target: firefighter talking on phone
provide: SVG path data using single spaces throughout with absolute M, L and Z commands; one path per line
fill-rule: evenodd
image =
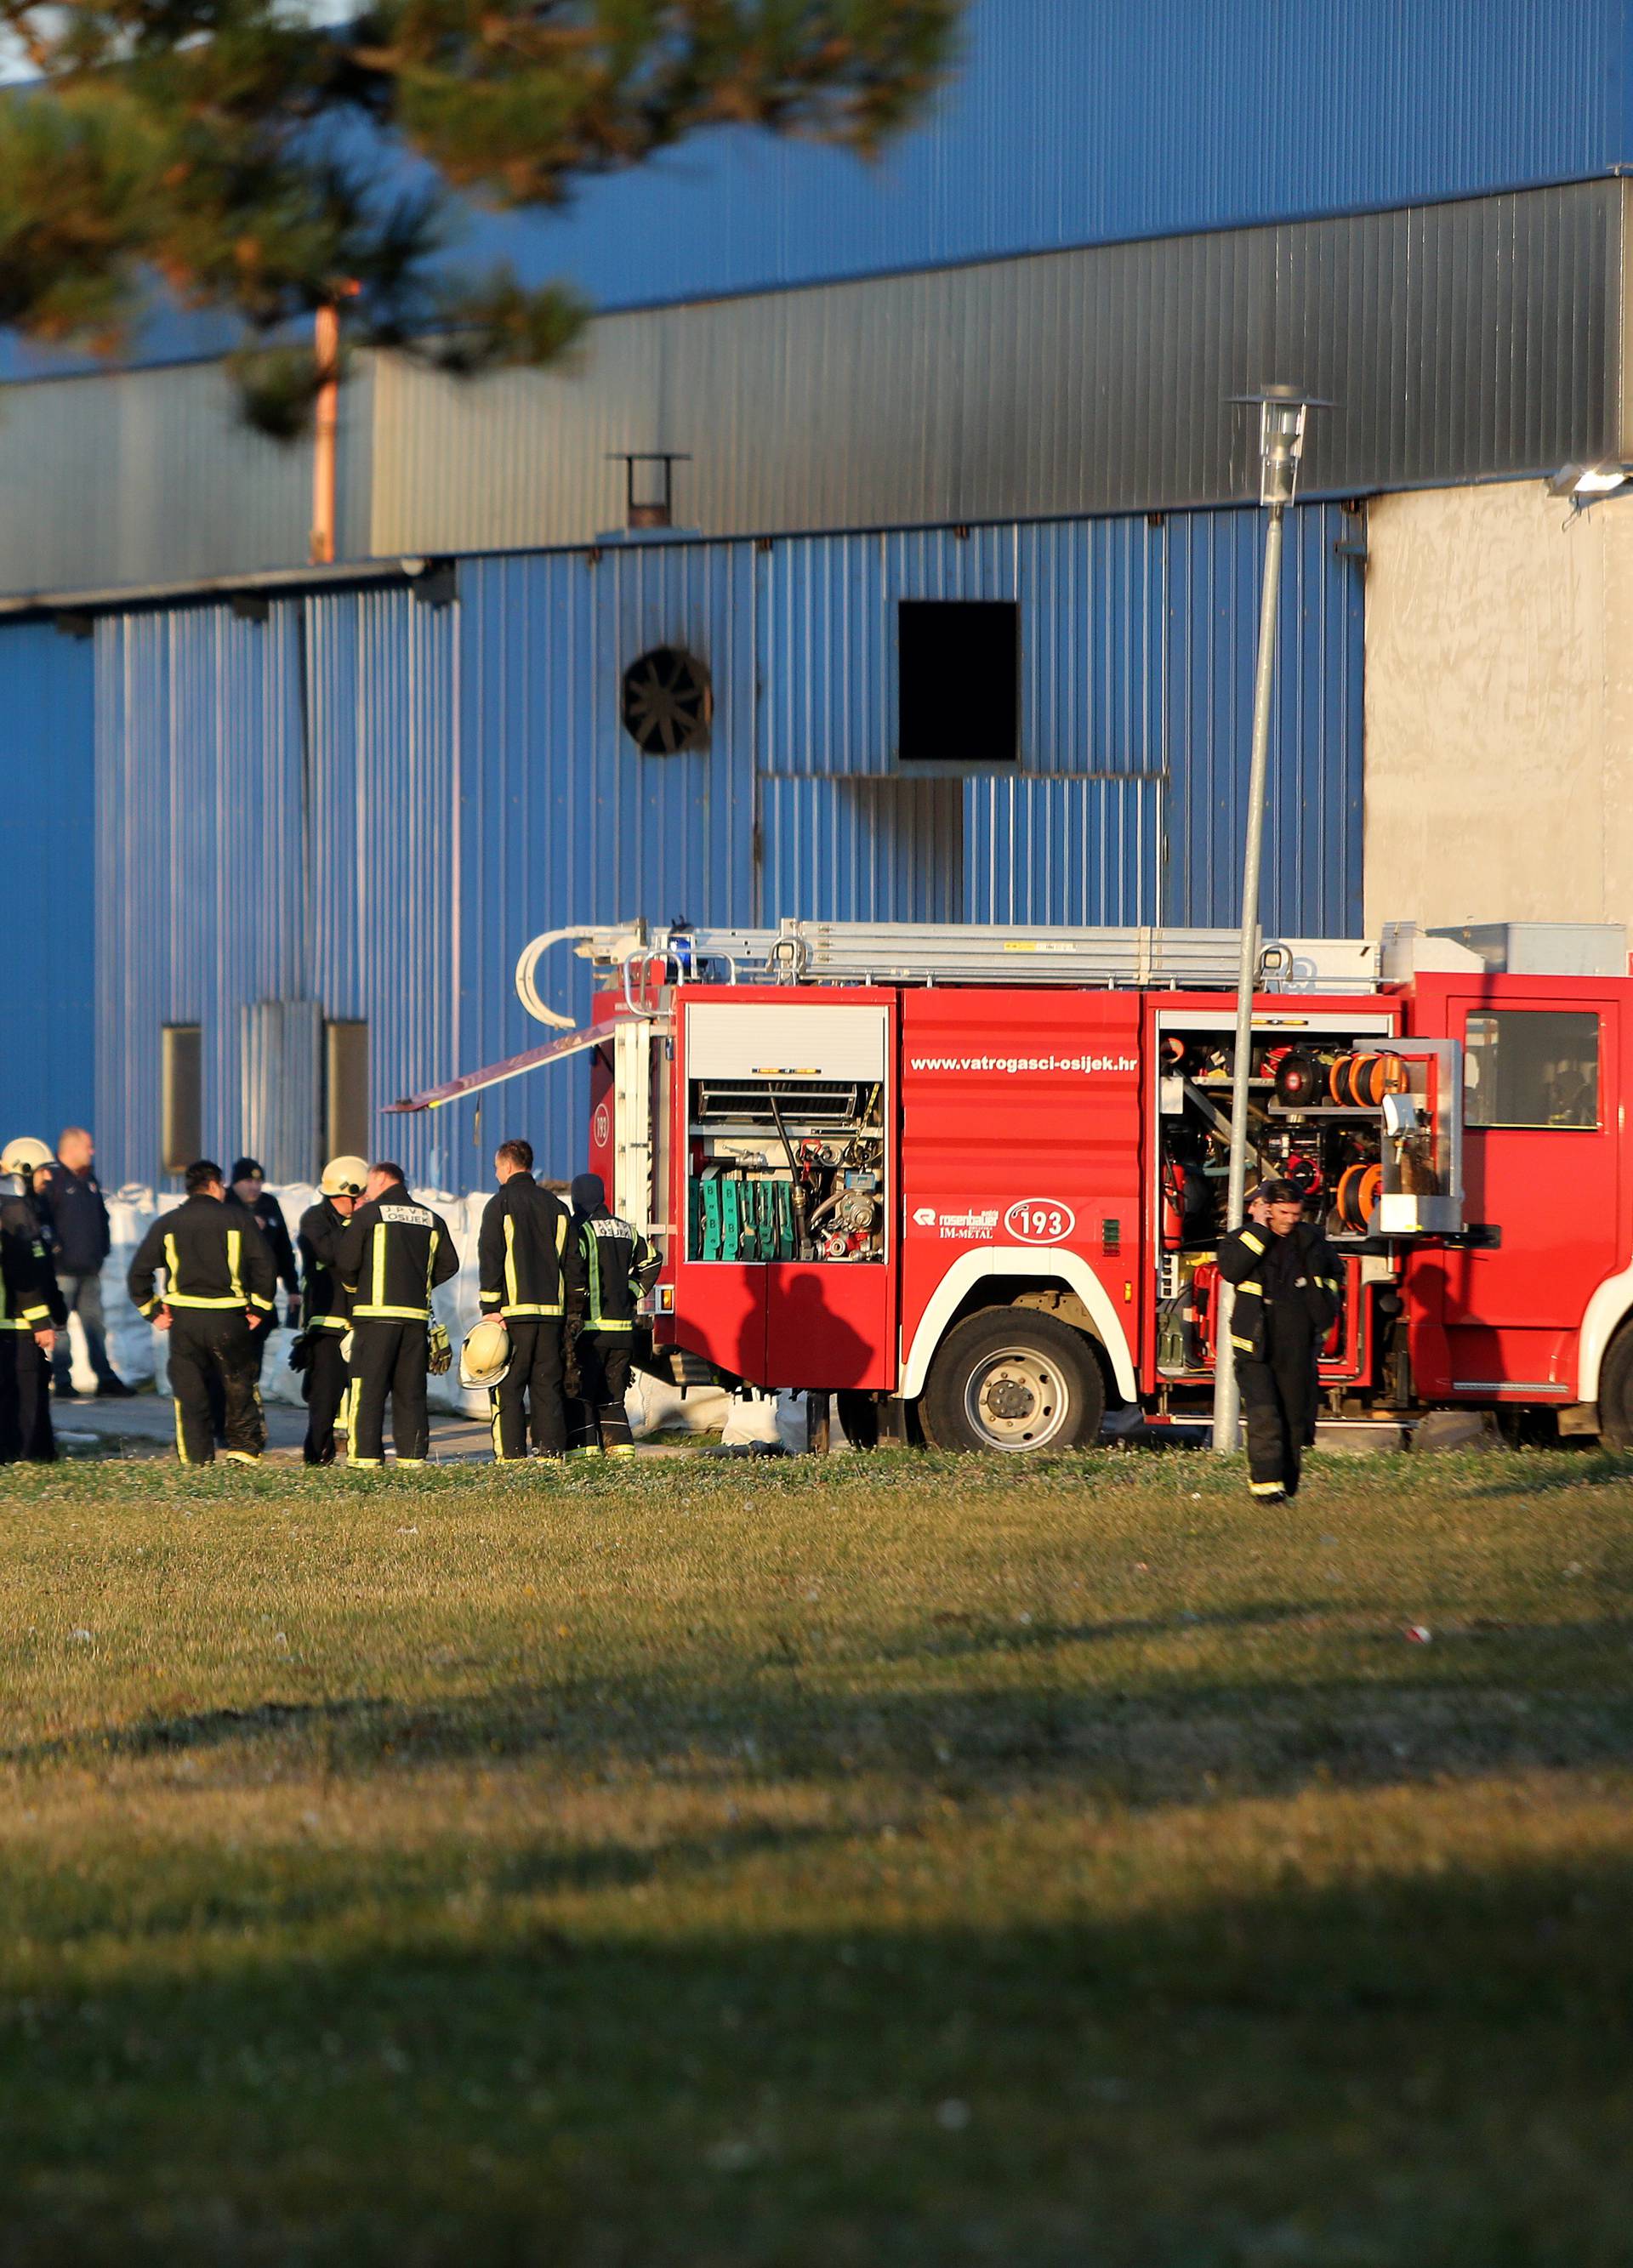
M 1338 1259 L 1319 1228 L 1304 1220 L 1303 1194 L 1290 1181 L 1262 1182 L 1249 1204 L 1247 1222 L 1223 1240 L 1218 1255 L 1219 1271 L 1236 1287 L 1230 1339 L 1245 1424 L 1252 1493 L 1263 1501 L 1293 1498 L 1298 1487 L 1303 1448 L 1314 1441 L 1319 1389 L 1318 1364 L 1320 1347 L 1340 1308 Z

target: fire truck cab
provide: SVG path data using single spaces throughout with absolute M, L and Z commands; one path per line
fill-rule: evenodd
M 666 1256 L 651 1313 L 653 1359 L 758 1386 L 816 1388 L 878 1406 L 941 1447 L 1035 1451 L 1093 1441 L 1108 1409 L 1137 1410 L 1151 1423 L 1206 1422 L 1211 1399 L 1228 1130 L 1234 1089 L 1234 932 L 961 929 L 784 922 L 774 932 L 624 928 L 572 933 L 601 980 L 592 1027 L 591 1166 Z M 1343 1260 L 1344 1307 L 1320 1359 L 1329 1416 L 1408 1425 L 1431 1407 L 1493 1409 L 1507 1425 L 1633 1441 L 1633 1175 L 1623 1169 L 1633 996 L 1624 932 L 1604 924 L 1387 930 L 1380 941 L 1271 939 L 1261 949 L 1250 1059 L 1250 1175 L 1293 1179 Z M 518 976 L 536 1007 L 537 939 Z

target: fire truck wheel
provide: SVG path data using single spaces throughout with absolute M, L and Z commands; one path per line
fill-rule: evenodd
M 1013 1307 L 983 1310 L 957 1325 L 942 1343 L 932 1362 L 920 1410 L 926 1435 L 934 1447 L 946 1450 L 1029 1452 L 1092 1445 L 1097 1438 L 1105 1410 L 1105 1384 L 1097 1362 L 1083 1335 L 1046 1314 Z
M 1605 1356 L 1600 1374 L 1599 1399 L 1600 1440 L 1604 1446 L 1617 1449 L 1633 1448 L 1633 1324 L 1625 1324 L 1617 1333 Z

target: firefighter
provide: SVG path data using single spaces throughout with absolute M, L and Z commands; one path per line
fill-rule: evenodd
M 1246 1224 L 1223 1238 L 1217 1256 L 1221 1274 L 1236 1287 L 1230 1338 L 1245 1422 L 1252 1493 L 1266 1502 L 1291 1499 L 1298 1489 L 1303 1448 L 1314 1441 L 1319 1349 L 1340 1308 L 1338 1260 L 1319 1229 L 1304 1219 L 1304 1196 L 1290 1182 L 1273 1181 L 1260 1185 Z
M 0 1177 L 16 1177 L 17 1191 L 0 1196 L 0 1463 L 55 1461 L 55 1455 L 49 1391 L 49 1359 L 58 1331 L 66 1329 L 67 1312 L 48 1252 L 33 1197 L 34 1174 L 50 1162 L 50 1152 L 41 1141 L 18 1137 L 0 1153 Z
M 500 1462 L 525 1460 L 529 1430 L 538 1456 L 559 1461 L 566 1447 L 566 1414 L 564 1395 L 564 1330 L 567 1293 L 573 1273 L 568 1213 L 557 1197 L 539 1186 L 533 1176 L 534 1152 L 524 1139 L 509 1139 L 499 1145 L 493 1163 L 499 1188 L 484 1209 L 478 1238 L 479 1298 L 483 1317 L 502 1319 L 510 1342 L 506 1373 L 490 1390 L 491 1423 L 495 1457 Z
M 300 1286 L 294 1250 L 279 1201 L 264 1189 L 264 1168 L 253 1158 L 241 1157 L 233 1163 L 229 1198 L 252 1214 L 270 1249 L 277 1278 L 287 1296 L 286 1322 L 292 1330 L 299 1328 Z M 256 1374 L 259 1379 L 271 1329 L 255 1335 Z M 277 1328 L 276 1313 L 270 1329 Z
M 206 1464 L 216 1457 L 211 1399 L 219 1402 L 228 1460 L 255 1464 L 265 1444 L 265 1425 L 257 1383 L 256 1337 L 273 1326 L 277 1278 L 271 1254 L 256 1224 L 240 1205 L 229 1204 L 219 1164 L 206 1159 L 187 1168 L 183 1204 L 155 1218 L 130 1263 L 128 1283 L 132 1303 L 168 1338 L 169 1380 L 175 1404 L 178 1455 L 184 1464 Z M 166 1281 L 162 1294 L 155 1287 L 160 1269 Z
M 352 1347 L 350 1369 L 349 1462 L 353 1469 L 379 1470 L 384 1464 L 384 1407 L 389 1395 L 396 1463 L 403 1469 L 424 1467 L 430 1445 L 426 1380 L 430 1358 L 432 1294 L 458 1271 L 458 1258 L 452 1234 L 440 1215 L 413 1199 L 405 1187 L 403 1168 L 392 1160 L 373 1166 L 363 1193 L 340 1238 L 334 1268 L 351 1302 Z
M 610 1212 L 601 1176 L 587 1172 L 572 1182 L 573 1240 L 582 1287 L 575 1295 L 573 1342 L 578 1382 L 569 1425 L 569 1454 L 633 1454 L 633 1447 L 624 1401 L 630 1381 L 632 1349 L 638 1303 L 657 1277 L 661 1263 L 657 1249 L 630 1224 Z
M 302 1390 L 309 1412 L 303 1458 L 307 1465 L 331 1465 L 335 1456 L 334 1433 L 342 1415 L 350 1385 L 343 1342 L 350 1325 L 349 1299 L 336 1270 L 341 1240 L 366 1185 L 369 1167 L 362 1158 L 344 1154 L 325 1165 L 319 1183 L 319 1198 L 300 1218 L 297 1239 L 302 1274 L 302 1299 L 300 1311 Z

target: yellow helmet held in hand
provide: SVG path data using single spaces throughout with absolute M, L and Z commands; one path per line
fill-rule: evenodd
M 53 1160 L 53 1153 L 48 1145 L 36 1138 L 12 1138 L 0 1154 L 0 1174 L 27 1179 L 40 1167 L 49 1166 Z
M 468 1335 L 462 1349 L 460 1373 L 462 1385 L 467 1388 L 484 1389 L 498 1386 L 507 1374 L 511 1358 L 511 1347 L 506 1326 L 501 1317 L 492 1316 L 481 1319 Z
M 332 1159 L 323 1168 L 319 1185 L 321 1194 L 329 1197 L 343 1196 L 360 1196 L 368 1179 L 369 1167 L 363 1158 L 347 1154 Z

